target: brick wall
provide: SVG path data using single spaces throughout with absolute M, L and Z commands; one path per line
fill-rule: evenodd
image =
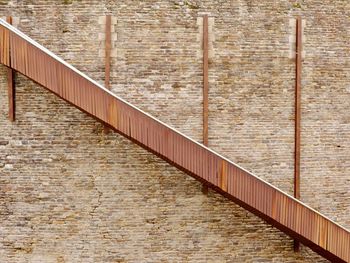
M 301 197 L 303 201 L 345 226 L 350 227 L 349 155 L 350 151 L 350 96 L 349 3 L 345 1 L 251 1 L 122 1 L 46 0 L 0 1 L 0 16 L 11 15 L 18 18 L 18 28 L 102 84 L 104 80 L 103 41 L 103 18 L 107 13 L 113 16 L 113 46 L 111 88 L 117 94 L 199 141 L 202 135 L 201 32 L 199 16 L 206 14 L 210 15 L 209 116 L 209 146 L 288 193 L 292 193 L 293 185 L 294 111 L 294 62 L 290 57 L 292 28 L 289 20 L 299 14 L 306 20 L 302 88 L 302 148 Z M 0 220 L 0 262 L 187 262 L 226 262 L 320 262 L 324 260 L 303 246 L 300 254 L 293 252 L 291 239 L 231 202 L 211 191 L 208 196 L 202 195 L 199 183 L 116 134 L 105 135 L 100 124 L 21 76 L 17 76 L 17 122 L 8 122 L 5 68 L 0 66 Z

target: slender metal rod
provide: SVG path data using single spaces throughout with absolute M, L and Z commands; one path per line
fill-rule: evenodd
M 208 113 L 209 95 L 208 97 L 209 90 L 208 71 L 209 67 L 208 62 L 208 52 L 209 54 L 208 47 L 208 15 L 204 15 L 203 18 L 203 144 L 208 147 Z M 202 188 L 202 192 L 205 194 L 209 193 L 208 192 L 208 186 L 204 184 L 203 184 Z
M 106 17 L 105 32 L 105 89 L 106 87 L 109 91 L 110 89 L 110 80 L 111 60 L 111 15 L 107 15 Z M 104 128 L 104 133 L 107 134 L 109 133 L 109 129 L 106 125 Z
M 107 15 L 106 17 L 105 34 L 105 87 L 108 89 L 110 89 L 110 79 L 111 59 L 111 15 Z
M 296 20 L 296 65 L 295 98 L 295 156 L 294 179 L 294 197 L 300 200 L 300 170 L 301 148 L 301 82 L 302 60 L 302 20 L 300 16 Z M 294 251 L 300 251 L 300 243 L 296 240 L 294 240 Z
M 209 90 L 208 71 L 208 67 L 209 69 L 208 62 L 208 15 L 203 16 L 203 144 L 207 146 L 208 146 L 208 94 Z
M 7 71 L 8 91 L 8 100 L 9 114 L 8 112 L 9 119 L 12 123 L 13 122 L 15 121 L 15 109 L 16 111 L 15 102 L 15 72 L 12 68 L 8 68 Z M 10 24 L 12 24 L 12 17 L 10 16 L 9 15 L 6 19 L 6 21 Z

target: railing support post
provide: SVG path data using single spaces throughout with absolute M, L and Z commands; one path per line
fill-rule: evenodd
M 294 179 L 294 198 L 300 199 L 300 151 L 301 145 L 300 147 L 301 135 L 301 81 L 302 59 L 302 20 L 300 16 L 296 20 L 296 71 L 295 94 L 295 156 Z M 300 243 L 296 240 L 294 240 L 294 251 L 297 252 L 300 250 Z
M 111 55 L 111 15 L 107 15 L 106 17 L 105 32 L 105 88 L 110 89 L 110 75 Z M 104 133 L 107 134 L 109 133 L 109 129 L 106 125 L 104 128 Z
M 8 92 L 8 97 L 9 115 L 9 120 L 12 122 L 16 121 L 15 120 L 15 72 L 13 69 L 9 68 L 7 70 Z M 10 24 L 12 24 L 12 17 L 10 16 L 9 15 L 6 19 L 6 21 Z
M 208 15 L 204 15 L 203 18 L 203 144 L 208 147 L 208 93 L 209 89 L 208 72 L 208 52 L 209 54 L 208 47 Z M 204 184 L 202 186 L 202 192 L 205 194 L 209 193 L 208 192 L 208 186 Z

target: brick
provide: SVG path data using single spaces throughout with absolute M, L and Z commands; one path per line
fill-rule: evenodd
M 7 119 L 7 92 L 5 68 L 0 66 L 0 217 L 1 223 L 0 262 L 169 262 L 327 262 L 304 246 L 299 254 L 293 252 L 292 240 L 263 221 L 212 191 L 206 197 L 201 194 L 201 184 L 115 133 L 104 134 L 102 125 L 18 74 L 17 79 L 17 121 L 12 125 Z M 0 16 L 12 15 L 21 18 L 20 29 L 99 82 L 104 83 L 104 50 L 100 48 L 103 41 L 106 10 L 113 15 L 112 22 L 118 35 L 112 34 L 113 42 L 119 44 L 111 66 L 111 85 L 113 92 L 198 141 L 202 139 L 202 75 L 200 16 L 207 12 L 212 35 L 209 72 L 209 144 L 215 150 L 288 193 L 293 194 L 294 100 L 294 62 L 288 59 L 290 48 L 289 37 L 293 31 L 288 22 L 300 12 L 284 1 L 197 1 L 199 8 L 191 7 L 183 1 L 96 1 L 75 1 L 70 5 L 51 0 L 32 1 L 5 1 L 0 7 Z M 303 19 L 307 21 L 304 33 L 305 51 L 302 79 L 302 148 L 301 195 L 303 201 L 348 228 L 350 224 L 348 199 L 350 133 L 349 120 L 349 83 L 347 73 L 349 55 L 347 30 L 350 26 L 342 1 L 332 1 L 332 9 L 318 1 L 312 1 L 303 7 Z M 62 27 L 70 31 L 62 35 Z

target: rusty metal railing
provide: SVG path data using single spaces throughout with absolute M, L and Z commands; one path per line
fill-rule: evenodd
M 68 102 L 106 124 L 119 133 L 159 156 L 168 162 L 204 183 L 208 184 L 219 192 L 304 244 L 329 260 L 341 262 L 350 262 L 350 232 L 344 228 L 308 206 L 251 173 L 217 153 L 183 134 L 120 98 L 61 59 L 12 26 L 0 19 L 0 63 L 21 73 Z

